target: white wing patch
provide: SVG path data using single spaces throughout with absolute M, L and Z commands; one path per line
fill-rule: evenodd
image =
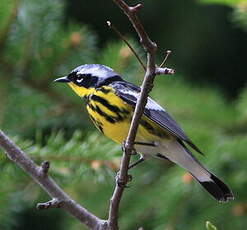
M 148 103 L 147 101 L 146 108 L 148 109 L 160 111 L 165 111 L 165 109 L 160 106 L 160 105 L 150 98 L 148 98 Z
M 162 111 L 167 111 L 163 108 L 157 103 L 152 99 L 149 96 L 148 99 L 146 106 L 144 107 L 149 110 Z M 135 101 L 137 102 L 138 97 L 139 99 L 140 93 L 133 90 L 130 90 L 126 88 L 125 89 L 121 89 L 121 92 L 126 95 L 134 96 L 136 99 Z

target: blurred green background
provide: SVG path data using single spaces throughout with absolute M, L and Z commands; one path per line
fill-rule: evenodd
M 214 200 L 183 170 L 167 162 L 151 159 L 132 171 L 133 180 L 124 194 L 120 212 L 120 229 L 136 229 L 141 226 L 145 229 L 166 230 L 192 230 L 205 229 L 205 222 L 209 220 L 222 230 L 243 230 L 247 224 L 247 199 L 246 195 L 247 177 L 246 169 L 247 159 L 246 153 L 247 139 L 247 90 L 246 86 L 247 42 L 247 2 L 243 0 L 209 0 L 193 1 L 165 0 L 143 1 L 145 7 L 140 13 L 140 17 L 150 35 L 159 45 L 158 64 L 162 60 L 164 51 L 170 48 L 173 52 L 166 65 L 176 70 L 175 76 L 158 76 L 151 96 L 167 109 L 204 153 L 206 157 L 197 156 L 204 164 L 227 183 L 232 189 L 237 199 L 227 204 L 219 204 Z M 107 218 L 108 203 L 114 187 L 114 177 L 119 165 L 121 154 L 121 148 L 99 134 L 89 121 L 82 101 L 65 85 L 51 83 L 56 77 L 65 75 L 76 66 L 87 63 L 99 63 L 112 67 L 129 81 L 139 85 L 143 77 L 143 72 L 133 55 L 123 43 L 106 25 L 106 20 L 110 20 L 124 33 L 144 60 L 145 56 L 127 19 L 111 1 L 98 1 L 24 0 L 0 0 L 0 127 L 38 164 L 45 160 L 51 161 L 51 174 L 63 189 L 76 200 L 101 218 Z M 47 230 L 84 229 L 80 223 L 61 210 L 36 211 L 35 206 L 37 202 L 47 201 L 49 197 L 26 175 L 2 154 L 0 154 L 0 229 L 7 230 Z

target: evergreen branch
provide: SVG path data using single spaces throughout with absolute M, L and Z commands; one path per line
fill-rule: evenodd
M 11 28 L 12 23 L 13 23 L 17 16 L 18 9 L 20 1 L 21 0 L 15 0 L 13 4 L 13 6 L 11 10 L 10 9 L 10 14 L 6 24 L 4 28 L 0 31 L 0 51 L 2 51 L 5 45 L 8 35 L 9 31 Z
M 1 102 L 0 107 L 0 126 L 1 126 L 4 120 L 4 116 L 5 112 L 6 104 L 8 93 L 7 81 L 6 78 L 2 78 L 1 80 L 0 93 Z
M 123 146 L 123 154 L 120 166 L 120 170 L 117 178 L 115 187 L 110 203 L 109 214 L 108 221 L 109 229 L 114 230 L 118 230 L 118 219 L 119 207 L 122 196 L 127 183 L 129 179 L 128 171 L 131 155 L 133 151 L 134 147 L 134 143 L 137 132 L 138 126 L 146 105 L 149 92 L 153 89 L 153 82 L 156 75 L 162 73 L 162 74 L 173 73 L 173 71 L 169 71 L 165 68 L 157 68 L 155 62 L 155 57 L 157 46 L 149 37 L 139 19 L 136 14 L 142 7 L 142 4 L 138 4 L 132 7 L 127 5 L 124 0 L 113 0 L 118 7 L 126 14 L 137 33 L 140 39 L 140 42 L 146 52 L 147 58 L 147 65 L 145 74 L 144 79 L 142 83 L 140 95 L 135 108 L 127 138 Z
M 66 42 L 64 46 L 66 46 L 65 47 L 62 53 L 59 55 L 57 57 L 54 61 L 53 65 L 51 66 L 41 78 L 42 80 L 39 82 L 37 83 L 43 86 L 46 86 L 48 81 L 50 81 L 50 77 L 54 75 L 54 73 L 58 66 L 64 63 L 66 59 L 71 53 L 75 52 L 75 50 L 79 44 L 81 42 L 74 39 L 75 41 L 72 40 L 71 37 L 66 41 Z M 74 34 L 70 35 L 72 36 Z
M 94 168 L 94 163 L 97 162 L 100 166 L 104 166 L 109 168 L 112 170 L 116 171 L 117 167 L 118 169 L 118 164 L 113 161 L 109 160 L 102 160 L 96 159 L 98 160 L 93 159 L 85 158 L 87 157 L 74 156 L 56 155 L 55 154 L 53 155 L 49 154 L 44 156 L 40 156 L 36 154 L 30 154 L 28 155 L 32 158 L 30 159 L 41 160 L 45 157 L 48 160 L 54 160 L 57 162 L 61 161 L 64 162 L 72 162 L 75 164 L 79 164 L 83 163 L 88 165 L 92 168 Z M 1 161 L 1 156 L 0 159 Z
M 48 171 L 47 163 L 44 163 L 43 166 L 39 167 L 20 149 L 6 136 L 4 132 L 0 130 L 0 147 L 4 150 L 7 157 L 25 171 L 52 199 L 51 201 L 42 204 L 38 204 L 37 207 L 38 209 L 47 208 L 50 206 L 54 207 L 56 206 L 62 208 L 83 223 L 90 229 L 96 230 L 101 229 L 105 226 L 105 221 L 100 219 L 78 204 L 73 200 L 55 183 L 53 179 L 46 174 Z
M 63 101 L 64 103 L 60 106 L 66 107 L 66 109 L 74 108 L 72 109 L 74 110 L 78 110 L 76 111 L 81 112 L 81 109 L 79 105 L 71 101 L 70 101 L 65 97 L 61 98 L 61 96 L 55 91 L 50 88 L 47 87 L 47 84 L 39 84 L 39 82 L 36 82 L 29 77 L 23 79 L 23 83 L 24 83 L 32 89 L 34 89 L 40 92 L 48 97 L 52 100 L 55 101 L 59 101 L 59 102 Z M 27 74 L 28 76 L 28 73 Z

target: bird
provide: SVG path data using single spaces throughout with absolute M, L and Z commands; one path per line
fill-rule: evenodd
M 100 64 L 85 64 L 77 67 L 71 71 L 68 75 L 55 79 L 54 82 L 67 83 L 76 94 L 85 101 L 87 110 L 90 118 L 98 130 L 106 136 L 121 145 L 125 140 L 128 134 L 130 124 L 141 89 L 133 84 L 125 80 L 111 68 Z M 140 154 L 140 159 L 128 167 L 132 168 L 146 159 L 152 157 L 170 161 L 180 166 L 190 173 L 194 179 L 198 181 L 207 192 L 219 202 L 227 202 L 234 199 L 234 195 L 228 186 L 221 180 L 208 170 L 196 159 L 192 153 L 192 149 L 199 153 L 203 154 L 200 150 L 191 140 L 173 118 L 169 115 L 167 111 L 156 102 L 152 98 L 148 97 L 143 114 L 140 120 L 134 144 L 135 151 Z

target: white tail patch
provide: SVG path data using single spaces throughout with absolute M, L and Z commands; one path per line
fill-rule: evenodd
M 201 164 L 188 153 L 184 147 L 175 140 L 171 140 L 173 141 L 168 141 L 164 143 L 161 143 L 160 149 L 164 150 L 161 153 L 170 160 L 190 172 L 195 178 L 201 182 L 210 181 L 212 181 L 210 177 L 211 175 Z
M 153 147 L 142 145 L 144 146 L 139 145 L 135 146 L 136 150 L 141 153 L 146 158 L 150 156 L 156 156 L 157 152 L 163 155 L 171 161 L 180 166 L 191 173 L 195 178 L 201 182 L 212 181 L 211 177 L 210 179 L 211 174 L 192 156 L 186 151 L 183 146 L 174 139 L 172 140 L 168 140 L 160 142 L 156 142 L 157 146 Z
M 160 157 L 160 154 L 166 158 L 180 166 L 189 172 L 214 198 L 220 202 L 226 202 L 230 200 L 234 199 L 234 195 L 227 185 L 218 178 L 212 174 L 206 169 L 202 166 L 200 162 L 195 159 L 190 152 L 185 149 L 177 140 L 173 139 L 174 140 L 164 140 L 161 142 L 155 142 L 156 146 L 135 145 L 136 150 L 142 154 L 146 158 L 150 156 L 155 156 Z

